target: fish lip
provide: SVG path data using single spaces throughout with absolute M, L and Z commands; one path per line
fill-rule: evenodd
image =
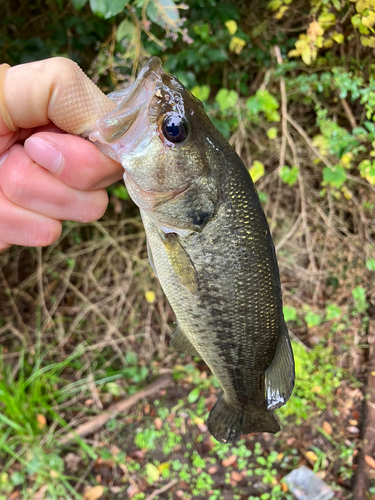
M 157 89 L 161 86 L 165 73 L 162 67 L 162 61 L 156 56 L 151 58 L 145 66 L 141 70 L 132 86 L 126 94 L 122 102 L 108 114 L 96 122 L 92 130 L 87 134 L 89 139 L 93 142 L 97 141 L 103 144 L 110 146 L 114 151 L 115 156 L 119 153 L 116 143 L 122 142 L 121 150 L 127 150 L 134 145 L 137 139 L 135 134 L 128 133 L 134 126 L 139 117 L 149 106 Z M 117 160 L 121 162 L 120 156 Z

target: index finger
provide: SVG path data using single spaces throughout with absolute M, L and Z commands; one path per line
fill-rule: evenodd
M 90 129 L 97 119 L 101 118 L 111 111 L 115 106 L 84 73 L 77 64 L 70 60 L 62 57 L 58 57 L 20 65 L 8 69 L 4 77 L 2 92 L 5 106 L 11 120 L 16 127 L 23 128 L 31 128 L 45 125 L 52 121 L 60 128 L 69 133 L 78 135 Z M 0 136 L 10 132 L 1 116 L 0 116 Z

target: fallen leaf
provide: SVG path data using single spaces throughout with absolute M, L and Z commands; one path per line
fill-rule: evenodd
M 352 434 L 356 434 L 360 432 L 358 428 L 354 426 L 350 426 L 346 429 Z
M 215 474 L 216 472 L 217 474 L 218 468 L 216 465 L 214 465 L 210 467 L 209 466 L 208 473 L 211 475 Z
M 318 459 L 317 455 L 312 451 L 307 451 L 305 455 L 308 460 L 312 462 L 316 462 Z
M 332 435 L 333 430 L 332 427 L 329 422 L 325 421 L 324 420 L 322 427 L 325 432 L 329 435 Z
M 232 471 L 230 475 L 231 479 L 236 482 L 242 481 L 243 477 L 240 473 L 236 471 Z
M 46 426 L 47 422 L 45 416 L 41 414 L 38 414 L 37 416 L 37 420 L 38 424 L 37 424 L 39 429 L 43 429 Z
M 157 417 L 156 419 L 155 417 L 154 424 L 156 429 L 159 430 L 162 428 L 163 424 L 163 422 L 161 418 Z
M 223 460 L 222 463 L 223 466 L 226 467 L 232 466 L 236 461 L 237 460 L 237 456 L 235 455 L 231 455 L 231 456 Z
M 281 488 L 283 492 L 287 492 L 288 490 L 288 485 L 284 482 L 282 481 L 280 484 Z
M 83 496 L 84 500 L 98 500 L 103 494 L 104 490 L 103 486 L 95 486 L 86 491 Z
M 349 422 L 352 426 L 357 426 L 358 422 L 358 421 L 354 419 L 350 419 Z
M 365 455 L 364 459 L 365 459 L 366 464 L 373 469 L 375 469 L 375 462 L 374 458 L 373 458 L 370 456 L 369 455 Z

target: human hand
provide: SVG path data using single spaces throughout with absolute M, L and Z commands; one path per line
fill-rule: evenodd
M 14 244 L 28 246 L 47 246 L 59 238 L 63 220 L 88 222 L 101 218 L 107 206 L 108 198 L 104 188 L 122 177 L 123 169 L 119 164 L 107 157 L 93 144 L 80 137 L 67 134 L 50 122 L 56 107 L 56 89 L 63 84 L 71 82 L 72 76 L 77 67 L 73 62 L 61 57 L 13 67 L 6 72 L 2 91 L 7 112 L 11 121 L 9 126 L 20 127 L 15 131 L 10 130 L 0 115 L 0 253 Z M 72 113 L 76 115 L 75 109 L 71 110 L 67 109 L 67 114 Z

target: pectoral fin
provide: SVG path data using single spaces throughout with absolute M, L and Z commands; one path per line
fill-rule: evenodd
M 188 338 L 182 330 L 179 325 L 178 325 L 172 335 L 170 343 L 171 346 L 178 350 L 195 357 L 201 357 L 200 355 Z
M 266 390 L 267 406 L 269 410 L 278 408 L 287 402 L 293 390 L 295 377 L 293 354 L 286 324 L 279 339 L 275 355 L 271 364 L 266 371 L 265 376 L 265 386 Z
M 181 245 L 177 234 L 173 233 L 167 233 L 159 232 L 170 263 L 173 269 L 184 287 L 192 293 L 196 295 L 198 288 L 198 278 L 196 272 L 189 256 Z

